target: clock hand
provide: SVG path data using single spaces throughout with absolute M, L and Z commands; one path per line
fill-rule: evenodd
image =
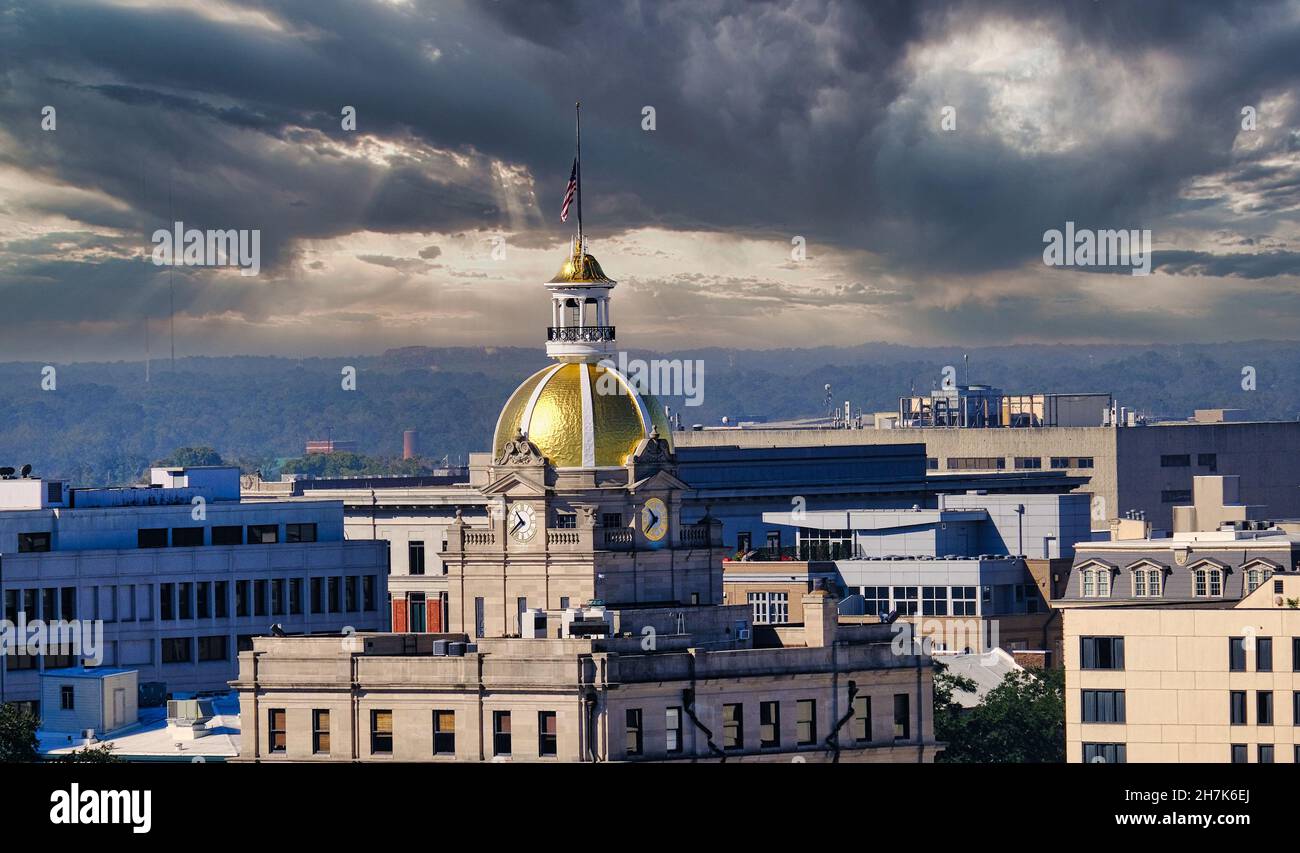
M 521 514 L 516 513 L 514 516 L 516 522 L 514 526 L 512 527 L 510 532 L 513 533 L 521 528 L 525 523 L 523 518 Z
M 649 514 L 651 520 L 649 526 L 652 527 L 657 526 L 659 522 L 659 517 L 653 510 L 647 509 L 647 513 Z

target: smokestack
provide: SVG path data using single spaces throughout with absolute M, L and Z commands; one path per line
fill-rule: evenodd
M 418 435 L 416 430 L 412 429 L 408 429 L 403 432 L 403 459 L 406 460 L 412 459 L 418 455 L 417 447 Z

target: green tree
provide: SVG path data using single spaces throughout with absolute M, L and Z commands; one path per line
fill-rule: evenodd
M 939 701 L 941 688 L 936 677 L 936 737 L 949 743 L 938 761 L 953 763 L 1062 763 L 1065 758 L 1064 703 L 1064 672 L 1059 669 L 1017 670 L 1008 673 L 1000 684 L 989 692 L 978 706 L 963 713 L 955 713 L 943 727 L 946 736 L 941 735 Z M 945 700 L 951 705 L 951 691 Z
M 112 754 L 113 745 L 108 743 L 93 747 L 89 746 L 82 749 L 62 754 L 52 759 L 55 763 L 125 763 L 124 759 Z
M 936 659 L 934 663 L 935 671 L 933 686 L 934 700 L 934 721 L 935 739 L 947 743 L 961 742 L 962 738 L 961 728 L 966 718 L 967 709 L 954 700 L 956 692 L 974 693 L 977 686 L 971 679 L 951 673 L 946 665 Z
M 0 704 L 0 763 L 35 762 L 38 756 L 39 744 L 36 734 L 39 724 L 39 719 L 28 711 L 20 710 L 19 706 L 10 703 Z
M 193 466 L 220 465 L 224 464 L 221 456 L 212 446 L 189 446 L 177 448 L 169 456 L 153 463 L 157 466 Z

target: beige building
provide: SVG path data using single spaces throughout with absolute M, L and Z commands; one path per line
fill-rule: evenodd
M 1067 761 L 1088 762 L 1300 763 L 1300 573 L 1277 573 L 1236 604 L 1199 603 L 1161 606 L 1104 606 L 1072 608 L 1063 612 L 1065 641 Z
M 743 618 L 744 609 L 719 607 L 618 612 L 617 636 L 601 639 L 485 639 L 469 645 L 463 635 L 357 635 L 328 638 L 257 638 L 253 651 L 241 655 L 240 693 L 243 761 L 498 761 L 563 762 L 685 761 L 930 762 L 938 748 L 932 737 L 932 672 L 928 658 L 897 652 L 888 626 L 837 627 L 832 599 L 818 592 L 803 602 L 811 617 L 804 626 L 783 632 L 781 648 L 758 648 L 725 631 L 731 617 Z M 463 645 L 451 654 L 437 654 L 448 641 Z

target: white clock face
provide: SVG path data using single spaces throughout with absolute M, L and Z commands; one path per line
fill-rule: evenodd
M 668 528 L 668 511 L 664 501 L 658 498 L 650 498 L 642 508 L 642 530 L 647 539 L 656 542 L 664 538 Z
M 517 504 L 511 508 L 507 517 L 507 530 L 510 536 L 520 542 L 526 542 L 532 539 L 536 531 L 536 521 L 535 512 L 532 506 L 525 504 Z

